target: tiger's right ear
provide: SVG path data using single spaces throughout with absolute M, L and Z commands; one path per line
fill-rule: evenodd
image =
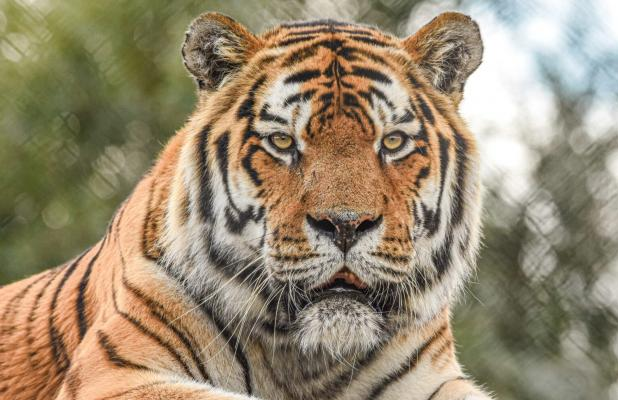
M 446 12 L 438 16 L 421 28 L 418 32 L 404 40 L 404 45 L 406 49 L 420 68 L 420 70 L 436 89 L 447 95 L 457 104 L 461 101 L 465 82 L 470 75 L 481 63 L 483 51 L 483 45 L 478 25 L 469 17 L 463 14 L 454 12 Z
M 236 72 L 246 63 L 249 58 L 260 47 L 260 40 L 243 26 L 231 18 L 218 13 L 211 12 L 202 14 L 191 23 L 188 29 L 182 49 L 182 54 L 185 67 L 195 78 L 200 89 L 207 90 L 216 90 L 228 76 Z

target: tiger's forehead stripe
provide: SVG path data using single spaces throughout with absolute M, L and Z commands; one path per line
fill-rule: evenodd
M 280 103 L 278 93 L 288 93 L 279 111 L 288 114 L 283 108 L 312 100 L 317 93 L 317 101 L 319 105 L 312 118 L 320 115 L 336 104 L 347 107 L 345 114 L 357 121 L 363 131 L 370 129 L 372 134 L 376 134 L 375 124 L 379 119 L 384 124 L 403 124 L 412 122 L 419 109 L 426 109 L 426 105 L 422 104 L 418 106 L 413 103 L 414 94 L 404 87 L 393 88 L 394 81 L 410 84 L 415 90 L 421 87 L 417 78 L 410 72 L 398 78 L 397 69 L 383 68 L 396 61 L 401 61 L 401 55 L 393 51 L 384 52 L 371 46 L 357 47 L 358 32 L 347 30 L 322 28 L 318 30 L 304 30 L 313 33 L 338 33 L 338 37 L 325 40 L 322 34 L 322 40 L 301 46 L 299 50 L 291 50 L 294 55 L 297 51 L 304 58 L 316 58 L 315 62 L 294 63 L 305 67 L 299 70 L 290 66 L 288 76 L 283 69 L 281 73 L 284 77 L 283 84 L 293 85 L 294 89 L 281 86 L 280 78 L 268 85 L 271 89 L 265 89 L 265 101 L 259 114 L 261 121 L 279 122 L 282 126 L 288 121 L 283 118 L 276 118 L 275 112 L 268 112 L 272 105 L 269 101 Z M 398 110 L 393 101 L 393 97 L 405 99 L 409 106 Z M 345 77 L 360 78 L 363 81 L 348 82 Z M 314 137 L 310 124 L 306 127 L 308 136 Z M 294 34 L 298 35 L 303 32 L 287 32 L 284 38 Z M 319 129 L 323 127 L 325 117 L 320 117 Z M 387 95 L 382 85 L 389 86 Z M 383 111 L 382 106 L 387 108 L 389 117 Z M 378 102 L 377 114 L 372 110 Z M 372 35 L 371 31 L 362 31 L 363 34 Z M 300 87 L 296 84 L 307 84 Z M 338 90 L 334 90 L 336 83 Z
M 286 52 L 284 66 L 291 66 L 290 61 L 297 59 L 300 63 L 309 54 L 313 53 L 317 47 L 326 47 L 332 50 L 338 49 L 339 55 L 346 57 L 362 56 L 373 61 L 386 63 L 385 59 L 376 54 L 376 50 L 384 53 L 389 52 L 405 57 L 405 53 L 399 52 L 401 48 L 400 40 L 370 27 L 361 26 L 354 24 L 343 24 L 328 20 L 323 20 L 311 25 L 299 24 L 284 24 L 262 36 L 268 49 L 285 48 Z

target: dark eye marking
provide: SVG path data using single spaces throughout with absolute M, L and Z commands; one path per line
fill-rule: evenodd
M 382 91 L 372 86 L 366 91 L 360 91 L 358 94 L 365 99 L 366 99 L 369 104 L 373 107 L 373 100 L 372 95 L 384 102 L 390 110 L 395 110 L 395 106 L 387 97 Z
M 272 114 L 268 112 L 269 108 L 269 104 L 265 104 L 262 108 L 259 115 L 260 119 L 263 121 L 275 122 L 284 125 L 289 125 L 289 122 L 284 118 L 280 116 Z
M 303 101 L 307 101 L 311 99 L 316 92 L 315 88 L 301 93 L 297 93 L 286 98 L 284 102 L 285 105 L 287 106 Z
M 262 147 L 252 143 L 247 152 L 247 153 L 242 159 L 242 165 L 245 170 L 251 179 L 255 186 L 262 186 L 263 181 L 258 172 L 253 166 L 253 159 L 255 155 L 259 152 L 261 152 L 269 157 L 278 163 L 281 163 L 281 161 L 273 156 L 262 148 Z
M 400 124 L 403 123 L 412 122 L 414 119 L 414 114 L 408 109 L 406 109 L 403 115 L 397 119 L 396 123 Z

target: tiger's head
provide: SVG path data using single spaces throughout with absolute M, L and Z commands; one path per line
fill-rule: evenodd
M 478 27 L 469 17 L 456 13 L 442 14 L 408 38 L 400 39 L 371 27 L 328 20 L 285 24 L 256 36 L 234 20 L 216 13 L 206 13 L 191 23 L 182 49 L 185 66 L 198 83 L 199 106 L 185 128 L 187 134 L 170 203 L 175 210 L 165 232 L 171 265 L 175 258 L 192 261 L 180 275 L 187 286 L 202 298 L 225 284 L 227 288 L 208 300 L 231 319 L 249 315 L 281 328 L 307 353 L 324 351 L 341 355 L 369 351 L 404 326 L 423 324 L 445 309 L 473 268 L 479 240 L 480 196 L 476 144 L 457 112 L 466 80 L 481 62 L 482 44 Z

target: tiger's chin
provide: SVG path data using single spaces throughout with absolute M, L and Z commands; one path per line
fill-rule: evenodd
M 306 307 L 297 314 L 295 325 L 295 339 L 302 352 L 308 355 L 314 355 L 323 354 L 338 358 L 361 356 L 380 345 L 384 336 L 383 327 L 384 322 L 382 315 L 366 302 L 363 295 L 358 293 L 333 292 L 319 299 Z

